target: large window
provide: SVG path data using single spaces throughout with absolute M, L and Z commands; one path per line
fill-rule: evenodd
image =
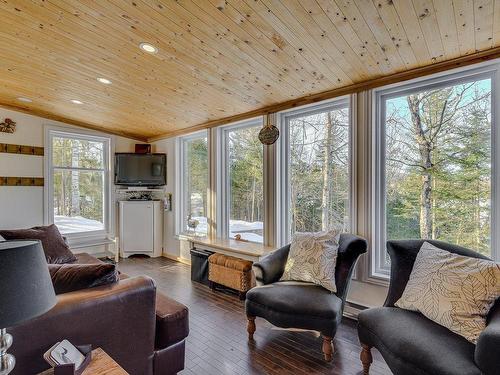
M 496 71 L 490 67 L 423 81 L 413 84 L 376 91 L 377 126 L 375 147 L 377 154 L 376 220 L 375 218 L 377 245 L 372 270 L 375 275 L 388 274 L 389 261 L 386 251 L 386 240 L 417 238 L 441 240 L 474 249 L 491 257 L 496 234 L 492 226 L 494 222 L 494 186 L 493 171 L 496 167 L 492 140 L 496 133 L 492 116 L 492 96 Z
M 48 148 L 47 163 L 46 194 L 47 222 L 56 224 L 60 232 L 72 238 L 82 235 L 89 239 L 92 235 L 104 237 L 109 231 L 110 177 L 110 138 L 78 133 L 48 129 L 47 134 Z
M 182 180 L 182 185 L 179 190 L 181 198 L 180 200 L 181 206 L 179 211 L 181 216 L 178 221 L 181 223 L 178 233 L 186 233 L 204 236 L 208 234 L 208 222 L 207 218 L 209 171 L 208 158 L 208 144 L 207 131 L 202 132 L 180 138 L 180 153 L 179 153 L 181 169 L 180 177 Z
M 263 243 L 263 224 L 264 218 L 263 199 L 263 146 L 257 137 L 262 127 L 262 119 L 256 119 L 238 124 L 225 127 L 221 130 L 222 142 L 222 179 L 223 183 L 221 196 L 222 210 L 223 236 L 231 238 L 238 236 L 245 240 Z
M 281 181 L 282 201 L 281 215 L 282 243 L 289 242 L 293 233 L 326 230 L 336 226 L 347 232 L 351 226 L 350 199 L 351 194 L 350 167 L 350 113 L 349 98 L 343 98 L 323 104 L 284 113 L 281 117 L 282 141 L 281 163 L 282 173 Z

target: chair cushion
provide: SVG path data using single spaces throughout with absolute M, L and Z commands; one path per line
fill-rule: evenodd
M 361 343 L 376 347 L 381 353 L 394 374 L 401 374 L 410 375 L 414 374 L 451 375 L 470 375 L 481 374 L 474 362 L 474 356 L 475 346 L 464 338 L 450 331 L 444 327 L 428 319 L 419 313 L 392 307 L 380 307 L 362 311 L 358 316 L 358 334 Z
M 76 260 L 76 258 L 71 251 L 68 245 L 60 233 L 56 225 L 52 224 L 47 226 L 38 226 L 27 229 L 5 230 L 0 230 L 0 234 L 5 240 L 27 239 L 40 240 L 46 257 L 47 263 L 51 264 L 62 264 L 72 262 Z
M 251 289 L 247 294 L 246 305 L 246 312 L 248 316 L 256 316 L 264 318 L 276 326 L 287 328 L 299 328 L 319 331 L 328 336 L 334 336 L 337 327 L 342 317 L 342 300 L 332 293 L 320 286 L 310 283 L 302 282 L 284 281 Z
M 49 271 L 56 294 L 61 294 L 88 288 L 115 283 L 119 281 L 119 273 L 114 264 L 103 263 L 101 264 L 48 264 Z
M 333 229 L 328 231 L 295 233 L 292 240 L 287 260 L 281 281 L 296 281 L 311 282 L 329 290 L 335 293 L 337 290 L 335 282 L 335 268 L 337 260 L 339 244 L 340 230 Z
M 413 311 L 418 311 L 433 321 L 444 326 L 475 344 L 480 334 L 486 327 L 486 316 L 500 294 L 500 265 L 492 261 L 457 255 L 441 249 L 425 241 L 417 255 L 408 283 L 401 297 L 394 305 L 397 307 Z

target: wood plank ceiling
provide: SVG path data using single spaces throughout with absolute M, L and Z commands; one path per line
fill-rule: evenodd
M 173 134 L 197 125 L 251 111 L 278 103 L 451 59 L 500 46 L 500 0 L 200 0 L 196 1 L 176 0 L 82 0 L 1 0 L 0 5 L 2 24 L 0 28 L 0 105 L 139 139 L 149 139 L 166 134 Z M 149 54 L 137 48 L 142 41 L 158 47 L 158 54 Z M 98 76 L 109 79 L 113 84 L 105 85 L 97 81 Z M 30 98 L 32 103 L 20 102 L 19 97 Z M 72 103 L 72 98 L 81 101 L 80 105 Z

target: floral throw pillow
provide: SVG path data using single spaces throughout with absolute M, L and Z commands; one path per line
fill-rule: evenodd
M 500 265 L 492 261 L 458 255 L 438 248 L 425 241 L 417 256 L 408 282 L 402 296 L 395 304 L 399 308 L 420 312 L 428 318 L 475 344 L 480 334 L 486 326 L 486 316 L 500 294 Z
M 332 292 L 336 292 L 335 277 L 335 269 L 339 243 L 340 231 L 336 230 L 310 233 L 296 233 L 293 238 L 284 272 L 280 280 L 285 281 L 298 281 L 311 282 L 321 286 Z

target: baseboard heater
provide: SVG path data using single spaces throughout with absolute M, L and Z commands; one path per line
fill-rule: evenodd
M 358 313 L 364 310 L 369 308 L 369 307 L 352 302 L 346 301 L 346 302 L 343 315 L 348 318 L 350 318 L 356 320 L 357 320 Z

